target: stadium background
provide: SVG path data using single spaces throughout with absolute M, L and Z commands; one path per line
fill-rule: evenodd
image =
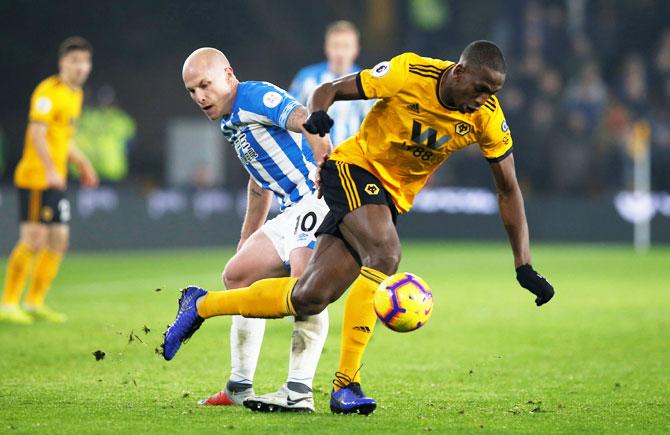
M 67 324 L 0 325 L 0 433 L 288 433 L 404 433 L 666 433 L 670 406 L 669 349 L 670 265 L 670 121 L 670 3 L 661 0 L 469 1 L 444 0 L 230 1 L 44 1 L 0 0 L 0 281 L 18 232 L 12 174 L 22 148 L 30 93 L 40 80 L 56 71 L 56 47 L 65 36 L 81 33 L 95 46 L 93 72 L 86 86 L 86 105 L 78 139 L 103 175 L 103 185 L 95 191 L 80 190 L 74 176 L 68 193 L 73 202 L 72 253 L 67 255 L 47 303 L 69 315 Z M 378 326 L 365 357 L 364 388 L 381 405 L 371 418 L 343 418 L 329 414 L 328 400 L 337 361 L 344 297 L 330 306 L 330 331 L 314 382 L 315 415 L 256 415 L 245 409 L 199 407 L 195 401 L 220 390 L 228 374 L 228 317 L 208 321 L 173 361 L 165 362 L 154 351 L 175 311 L 176 290 L 189 282 L 220 290 L 222 267 L 235 251 L 244 204 L 243 188 L 247 178 L 213 123 L 207 122 L 185 93 L 180 75 L 183 59 L 196 47 L 210 44 L 227 52 L 240 79 L 270 80 L 285 88 L 300 67 L 322 60 L 323 28 L 335 19 L 349 19 L 360 27 L 363 39 L 359 64 L 369 66 L 405 50 L 454 60 L 467 41 L 489 37 L 503 46 L 508 58 L 508 83 L 500 96 L 515 142 L 515 157 L 528 211 L 534 264 L 558 290 L 555 299 L 539 309 L 514 279 L 512 257 L 498 214 L 489 168 L 476 149 L 458 153 L 442 167 L 412 213 L 399 219 L 404 253 L 400 268 L 425 277 L 435 293 L 435 313 L 424 329 L 403 335 Z M 292 321 L 269 321 L 254 384 L 258 394 L 272 391 L 284 382 Z M 635 221 L 642 236 L 649 218 L 652 246 L 644 256 L 632 250 Z M 105 360 L 95 361 L 94 351 L 105 351 Z
M 323 29 L 334 17 L 351 20 L 362 29 L 362 51 L 358 63 L 367 67 L 405 50 L 454 60 L 466 42 L 479 38 L 493 39 L 505 49 L 510 71 L 500 98 L 514 136 L 518 174 L 525 194 L 533 239 L 631 242 L 634 222 L 650 219 L 653 242 L 670 242 L 670 75 L 670 28 L 667 23 L 670 6 L 665 1 L 556 1 L 462 2 L 431 0 L 395 1 L 384 0 L 321 2 L 293 1 L 289 3 L 258 1 L 241 2 L 100 2 L 89 8 L 76 1 L 2 2 L 0 57 L 4 79 L 0 84 L 3 101 L 0 110 L 2 187 L 0 191 L 0 215 L 3 223 L 0 252 L 7 254 L 16 237 L 16 200 L 9 184 L 21 151 L 30 92 L 38 81 L 55 71 L 57 44 L 70 33 L 89 37 L 95 48 L 93 72 L 86 86 L 86 123 L 83 119 L 79 140 L 102 174 L 103 187 L 95 192 L 79 191 L 75 180 L 69 186 L 75 212 L 72 249 L 192 246 L 234 244 L 243 208 L 246 177 L 229 148 L 191 103 L 181 84 L 180 70 L 184 57 L 197 46 L 212 45 L 227 53 L 240 80 L 262 79 L 287 87 L 299 67 L 322 60 Z M 431 179 L 431 192 L 418 200 L 416 211 L 400 221 L 404 237 L 503 239 L 488 168 L 475 147 L 457 154 Z M 634 188 L 635 160 L 650 148 L 651 195 L 626 195 Z M 118 111 L 96 123 L 94 117 L 108 106 Z M 98 138 L 110 136 L 108 144 Z

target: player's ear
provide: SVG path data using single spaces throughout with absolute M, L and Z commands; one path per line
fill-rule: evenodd
M 463 64 L 459 63 L 454 66 L 453 73 L 453 77 L 456 81 L 460 80 L 465 72 L 465 67 Z

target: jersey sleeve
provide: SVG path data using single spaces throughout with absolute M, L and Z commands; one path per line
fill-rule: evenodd
M 286 130 L 286 123 L 291 113 L 298 107 L 302 106 L 294 97 L 284 90 L 272 84 L 265 82 L 261 82 L 252 92 L 250 103 L 250 107 L 255 114 L 260 115 L 264 123 L 276 125 Z
M 357 77 L 357 84 L 360 92 L 366 99 L 391 97 L 401 90 L 405 83 L 408 75 L 408 68 L 409 58 L 412 53 L 404 53 L 393 58 L 389 61 L 383 61 L 371 68 L 362 70 Z
M 512 140 L 511 133 L 497 98 L 493 97 L 480 109 L 485 114 L 482 119 L 482 130 L 478 139 L 480 149 L 484 157 L 491 163 L 499 162 L 508 156 L 512 151 Z M 491 114 L 490 107 L 495 107 Z
M 51 91 L 50 87 L 46 87 L 42 85 L 39 85 L 32 94 L 30 103 L 29 116 L 29 120 L 32 121 L 45 123 L 49 123 L 54 119 L 57 108 L 57 103 L 56 95 Z

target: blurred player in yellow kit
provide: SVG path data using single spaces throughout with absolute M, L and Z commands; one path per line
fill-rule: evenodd
M 18 191 L 20 203 L 20 237 L 9 258 L 6 271 L 0 313 L 0 321 L 22 324 L 30 324 L 37 318 L 58 322 L 66 321 L 66 316 L 50 309 L 44 303 L 45 297 L 58 271 L 69 242 L 70 205 L 65 195 L 68 161 L 73 162 L 79 170 L 83 187 L 96 187 L 98 182 L 97 175 L 89 161 L 73 142 L 76 122 L 80 116 L 83 98 L 82 87 L 90 73 L 92 65 L 92 47 L 84 38 L 74 36 L 66 39 L 61 45 L 59 51 L 59 72 L 38 84 L 31 97 L 28 125 L 22 157 L 16 169 L 14 180 Z M 23 308 L 19 307 L 20 296 L 32 269 L 32 274 Z

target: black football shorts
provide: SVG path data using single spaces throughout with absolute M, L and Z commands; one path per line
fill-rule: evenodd
M 366 204 L 376 204 L 387 205 L 391 211 L 393 223 L 396 224 L 398 213 L 391 195 L 385 190 L 382 184 L 374 175 L 360 167 L 355 165 L 329 159 L 321 170 L 321 190 L 329 211 L 315 235 L 328 234 L 344 239 L 339 229 L 339 225 L 346 214 Z M 346 246 L 351 250 L 349 244 L 345 241 Z
M 52 189 L 43 190 L 18 188 L 19 198 L 20 222 L 30 222 L 47 224 L 62 223 L 69 223 L 71 214 L 70 205 L 68 200 L 65 196 L 65 192 L 60 190 Z

